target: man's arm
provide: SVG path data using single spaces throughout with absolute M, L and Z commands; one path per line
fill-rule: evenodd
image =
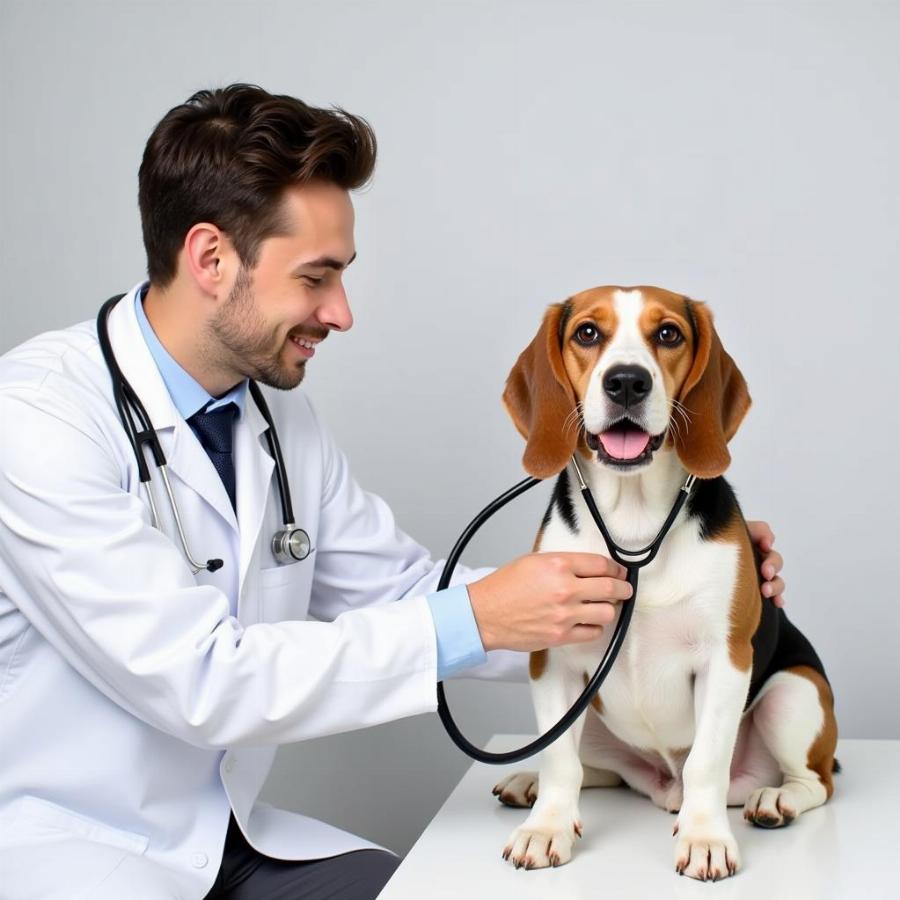
M 334 622 L 291 621 L 244 626 L 230 614 L 228 598 L 215 587 L 197 584 L 174 541 L 151 526 L 145 502 L 122 487 L 125 476 L 112 444 L 75 403 L 55 391 L 31 388 L 0 393 L 0 422 L 13 423 L 0 443 L 0 587 L 37 630 L 78 673 L 114 701 L 151 725 L 199 746 L 222 747 L 241 744 L 284 743 L 364 727 L 435 709 L 435 656 L 433 628 L 425 597 L 414 597 L 383 608 L 351 610 Z
M 529 554 L 494 570 L 456 567 L 450 585 L 468 584 L 467 591 L 453 590 L 453 602 L 464 603 L 470 598 L 476 637 L 488 654 L 488 662 L 465 674 L 514 680 L 525 678 L 527 661 L 514 651 L 540 649 L 560 643 L 592 639 L 615 617 L 611 604 L 631 595 L 631 587 L 624 582 L 625 569 L 602 556 L 589 554 Z M 317 421 L 321 437 L 325 478 L 315 574 L 310 613 L 327 620 L 353 608 L 419 595 L 433 595 L 443 570 L 444 560 L 434 564 L 427 550 L 398 528 L 389 507 L 381 498 L 362 489 L 350 473 L 346 456 L 336 445 L 328 429 Z

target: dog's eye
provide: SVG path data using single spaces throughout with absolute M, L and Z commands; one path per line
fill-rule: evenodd
M 684 340 L 682 333 L 677 327 L 671 324 L 664 324 L 657 330 L 657 341 L 661 344 L 668 346 L 676 346 Z
M 600 342 L 601 335 L 598 328 L 593 323 L 584 323 L 577 328 L 574 334 L 576 341 L 583 346 L 592 346 Z

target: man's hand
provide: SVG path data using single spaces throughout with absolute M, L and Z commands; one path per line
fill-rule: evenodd
M 768 524 L 760 521 L 748 521 L 747 524 L 751 539 L 758 547 L 764 556 L 761 566 L 761 573 L 765 580 L 761 587 L 761 592 L 764 597 L 771 597 L 775 605 L 783 608 L 785 604 L 783 593 L 785 585 L 783 579 L 777 576 L 783 566 L 783 558 L 777 551 L 773 550 L 774 536 Z
M 504 648 L 523 651 L 539 650 L 564 644 L 586 642 L 597 639 L 605 626 L 615 619 L 614 604 L 631 597 L 633 588 L 625 580 L 626 568 L 599 554 L 572 552 L 553 552 L 526 554 L 468 586 L 469 597 L 485 650 Z

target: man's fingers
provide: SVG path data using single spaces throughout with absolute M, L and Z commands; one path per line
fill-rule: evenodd
M 631 598 L 633 591 L 632 586 L 626 581 L 611 577 L 602 577 L 598 578 L 584 578 L 580 579 L 572 595 L 575 600 L 585 603 L 607 602 L 611 601 L 617 602 Z
M 604 601 L 600 602 L 582 604 L 573 612 L 572 617 L 575 621 L 571 624 L 573 629 L 581 625 L 596 627 L 608 625 L 616 618 L 616 608 L 612 603 Z
M 571 631 L 572 642 L 588 642 L 597 640 L 603 635 L 603 627 L 599 626 L 582 624 L 576 624 Z
M 774 543 L 775 537 L 768 523 L 761 521 L 748 521 L 747 525 L 750 536 L 753 542 L 760 545 L 765 553 Z M 765 543 L 768 546 L 761 546 Z
M 767 555 L 763 561 L 761 569 L 763 576 L 770 581 L 783 567 L 783 557 L 777 551 L 773 551 Z
M 568 563 L 573 574 L 582 578 L 588 578 L 606 576 L 622 579 L 626 578 L 627 572 L 624 566 L 600 554 L 573 552 L 559 552 L 554 555 L 563 559 Z

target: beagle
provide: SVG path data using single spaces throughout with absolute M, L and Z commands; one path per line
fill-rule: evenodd
M 832 796 L 837 730 L 830 685 L 814 648 L 774 603 L 761 597 L 757 557 L 734 493 L 722 475 L 731 461 L 727 446 L 751 404 L 745 380 L 719 340 L 707 305 L 656 287 L 595 287 L 549 308 L 539 330 L 510 373 L 503 396 L 505 407 L 525 440 L 524 467 L 534 477 L 557 479 L 533 550 L 609 553 L 566 466 L 574 453 L 613 538 L 626 549 L 645 546 L 655 537 L 689 472 L 699 478 L 654 561 L 642 570 L 633 619 L 617 661 L 585 714 L 541 756 L 540 772 L 519 772 L 501 781 L 493 791 L 507 805 L 533 807 L 526 821 L 510 835 L 502 855 L 517 867 L 536 868 L 567 863 L 582 831 L 578 795 L 582 787 L 626 784 L 677 816 L 675 871 L 705 881 L 735 874 L 742 864 L 725 806 L 743 806 L 745 821 L 764 827 L 781 827 Z M 596 642 L 558 647 L 530 654 L 530 681 L 538 728 L 544 733 L 568 710 L 595 670 L 613 634 L 611 625 Z

